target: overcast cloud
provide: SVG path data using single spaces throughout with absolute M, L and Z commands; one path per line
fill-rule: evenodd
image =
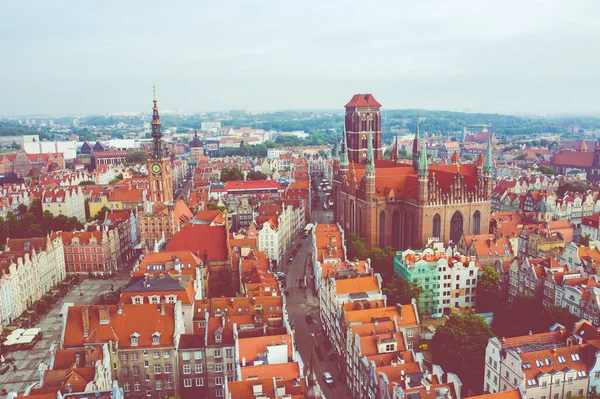
M 340 109 L 355 92 L 371 92 L 387 109 L 412 107 L 509 113 L 600 113 L 600 0 L 515 0 L 313 1 L 262 0 L 258 1 L 45 1 L 7 0 L 0 2 L 0 115 L 97 113 L 147 110 L 151 104 L 151 85 L 156 82 L 161 108 L 191 112 L 234 109 L 260 110 L 302 108 Z

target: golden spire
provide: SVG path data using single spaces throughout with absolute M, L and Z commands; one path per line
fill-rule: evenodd
M 156 88 L 154 83 L 152 87 L 153 89 L 154 97 L 153 102 L 155 103 L 157 102 L 156 93 Z

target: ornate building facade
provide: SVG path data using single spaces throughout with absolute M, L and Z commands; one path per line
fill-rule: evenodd
M 489 223 L 492 185 L 493 185 L 490 142 L 485 157 L 481 154 L 475 163 L 463 164 L 459 163 L 430 165 L 427 157 L 425 140 L 420 137 L 417 121 L 412 163 L 403 164 L 396 161 L 383 160 L 380 149 L 381 145 L 379 105 L 372 95 L 358 95 L 367 103 L 378 105 L 365 112 L 362 105 L 355 110 L 358 116 L 349 113 L 349 104 L 363 104 L 356 94 L 347 106 L 346 123 L 366 120 L 368 124 L 361 124 L 361 141 L 356 141 L 356 132 L 346 132 L 343 136 L 340 155 L 334 154 L 333 194 L 336 205 L 334 211 L 336 219 L 348 233 L 355 233 L 366 239 L 367 245 L 380 247 L 391 246 L 395 249 L 422 248 L 431 240 L 458 243 L 462 235 L 478 234 L 487 232 Z M 365 163 L 361 162 L 363 144 L 367 146 Z M 368 129 L 366 143 L 362 141 L 364 128 Z M 358 130 L 354 124 L 349 129 Z
M 154 96 L 153 117 L 151 124 L 153 141 L 152 148 L 148 158 L 149 190 L 149 202 L 145 205 L 143 213 L 140 217 L 140 241 L 147 252 L 156 249 L 157 243 L 167 240 L 172 236 L 178 227 L 174 211 L 173 196 L 173 184 L 170 155 L 168 148 L 162 140 L 162 131 L 155 92 Z

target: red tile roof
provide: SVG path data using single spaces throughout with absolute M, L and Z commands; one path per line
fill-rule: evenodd
M 572 166 L 588 168 L 592 166 L 594 158 L 594 152 L 586 152 L 566 151 L 562 151 L 556 154 L 555 154 L 552 160 L 552 165 L 565 166 Z
M 175 328 L 174 313 L 174 304 L 165 304 L 165 315 L 161 315 L 160 305 L 148 304 L 133 305 L 129 304 L 122 304 L 122 314 L 118 314 L 118 305 L 71 306 L 68 310 L 63 344 L 65 348 L 81 347 L 91 343 L 105 343 L 109 341 L 118 341 L 119 348 L 132 348 L 130 336 L 135 333 L 139 334 L 138 347 L 152 347 L 152 334 L 156 332 L 160 333 L 160 346 L 174 346 L 174 334 Z M 89 335 L 85 338 L 83 327 L 84 307 L 89 315 Z M 100 323 L 100 311 L 103 307 L 108 309 L 109 321 L 106 325 Z
M 189 225 L 189 224 L 173 235 L 167 243 L 166 247 L 167 251 L 177 251 L 188 250 L 197 254 L 201 259 L 206 251 L 209 260 L 228 260 L 227 236 L 228 232 L 224 226 L 196 225 Z
M 355 94 L 349 102 L 344 107 L 381 107 L 381 104 L 376 101 L 372 94 Z

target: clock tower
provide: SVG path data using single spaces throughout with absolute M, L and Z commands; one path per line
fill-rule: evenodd
M 150 193 L 150 200 L 154 203 L 160 203 L 169 204 L 173 202 L 173 185 L 170 155 L 168 149 L 162 139 L 161 123 L 158 110 L 155 87 L 153 85 L 154 93 L 154 99 L 153 116 L 151 124 L 152 130 L 153 146 L 148 158 L 148 166 Z

